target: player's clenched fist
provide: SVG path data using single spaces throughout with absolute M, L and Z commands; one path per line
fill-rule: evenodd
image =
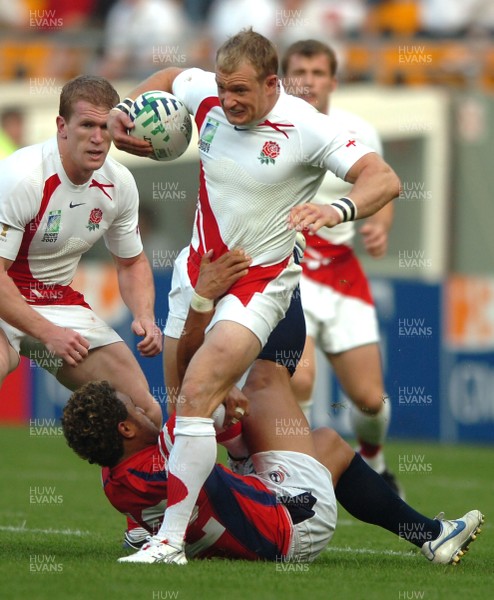
M 363 244 L 366 251 L 369 255 L 375 258 L 379 258 L 385 255 L 387 251 L 388 241 L 388 230 L 382 223 L 369 221 L 362 226 L 359 231 L 362 237 Z
M 137 344 L 137 348 L 143 357 L 151 357 L 155 356 L 161 352 L 163 343 L 161 330 L 155 323 L 153 319 L 149 318 L 143 318 L 139 319 L 135 319 L 131 326 L 132 331 L 137 335 L 144 338 Z

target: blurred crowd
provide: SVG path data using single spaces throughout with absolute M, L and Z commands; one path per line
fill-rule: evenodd
M 340 57 L 342 77 L 348 81 L 375 81 L 386 84 L 409 83 L 440 83 L 462 85 L 480 84 L 494 88 L 494 0 L 107 0 L 0 0 L 0 81 L 33 77 L 53 77 L 65 79 L 81 72 L 96 73 L 112 79 L 139 79 L 160 68 L 171 66 L 212 66 L 215 49 L 230 35 L 248 25 L 272 39 L 281 51 L 294 41 L 306 38 L 320 39 L 334 46 Z

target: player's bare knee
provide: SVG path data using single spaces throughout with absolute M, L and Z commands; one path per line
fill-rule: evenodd
M 10 345 L 6 344 L 0 343 L 0 387 L 7 375 L 14 370 L 18 365 L 20 361 L 20 357 Z
M 309 369 L 299 365 L 291 381 L 294 394 L 298 402 L 304 402 L 310 400 L 312 397 L 314 381 L 314 373 L 309 370 Z
M 8 373 L 4 367 L 4 365 L 0 363 L 0 390 L 6 377 Z
M 3 380 L 7 375 L 9 372 L 9 363 L 10 363 L 8 354 L 0 351 L 0 382 L 3 382 Z
M 319 446 L 323 445 L 326 451 L 337 451 L 340 443 L 341 437 L 337 434 L 335 430 L 327 427 L 321 427 L 315 430 L 314 430 L 313 434 L 316 439 Z
M 377 415 L 383 408 L 383 404 L 386 397 L 383 390 L 379 388 L 372 390 L 364 387 L 360 390 L 357 391 L 350 397 L 363 414 L 372 415 Z
M 322 427 L 313 431 L 313 435 L 318 455 L 324 455 L 322 454 L 338 456 L 350 463 L 355 454 L 354 450 L 351 447 L 336 431 L 327 427 Z

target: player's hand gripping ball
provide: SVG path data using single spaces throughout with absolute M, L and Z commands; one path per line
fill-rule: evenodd
M 172 94 L 160 90 L 146 92 L 137 97 L 130 109 L 130 118 L 135 122 L 135 127 L 129 131 L 131 135 L 151 143 L 155 154 L 150 157 L 159 161 L 171 161 L 182 155 L 187 149 L 191 139 L 192 131 L 192 122 L 188 111 L 183 103 Z

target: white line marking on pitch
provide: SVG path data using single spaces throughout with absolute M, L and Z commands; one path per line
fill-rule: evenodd
M 88 535 L 91 533 L 88 531 L 74 530 L 67 529 L 59 530 L 54 529 L 26 528 L 24 523 L 20 526 L 0 526 L 0 531 L 6 531 L 22 533 L 34 533 L 53 534 L 58 535 L 81 536 Z
M 360 554 L 382 555 L 403 556 L 411 557 L 416 555 L 415 551 L 404 552 L 388 550 L 377 550 L 361 548 L 339 547 L 332 546 L 328 546 L 325 550 L 325 552 L 338 552 Z

